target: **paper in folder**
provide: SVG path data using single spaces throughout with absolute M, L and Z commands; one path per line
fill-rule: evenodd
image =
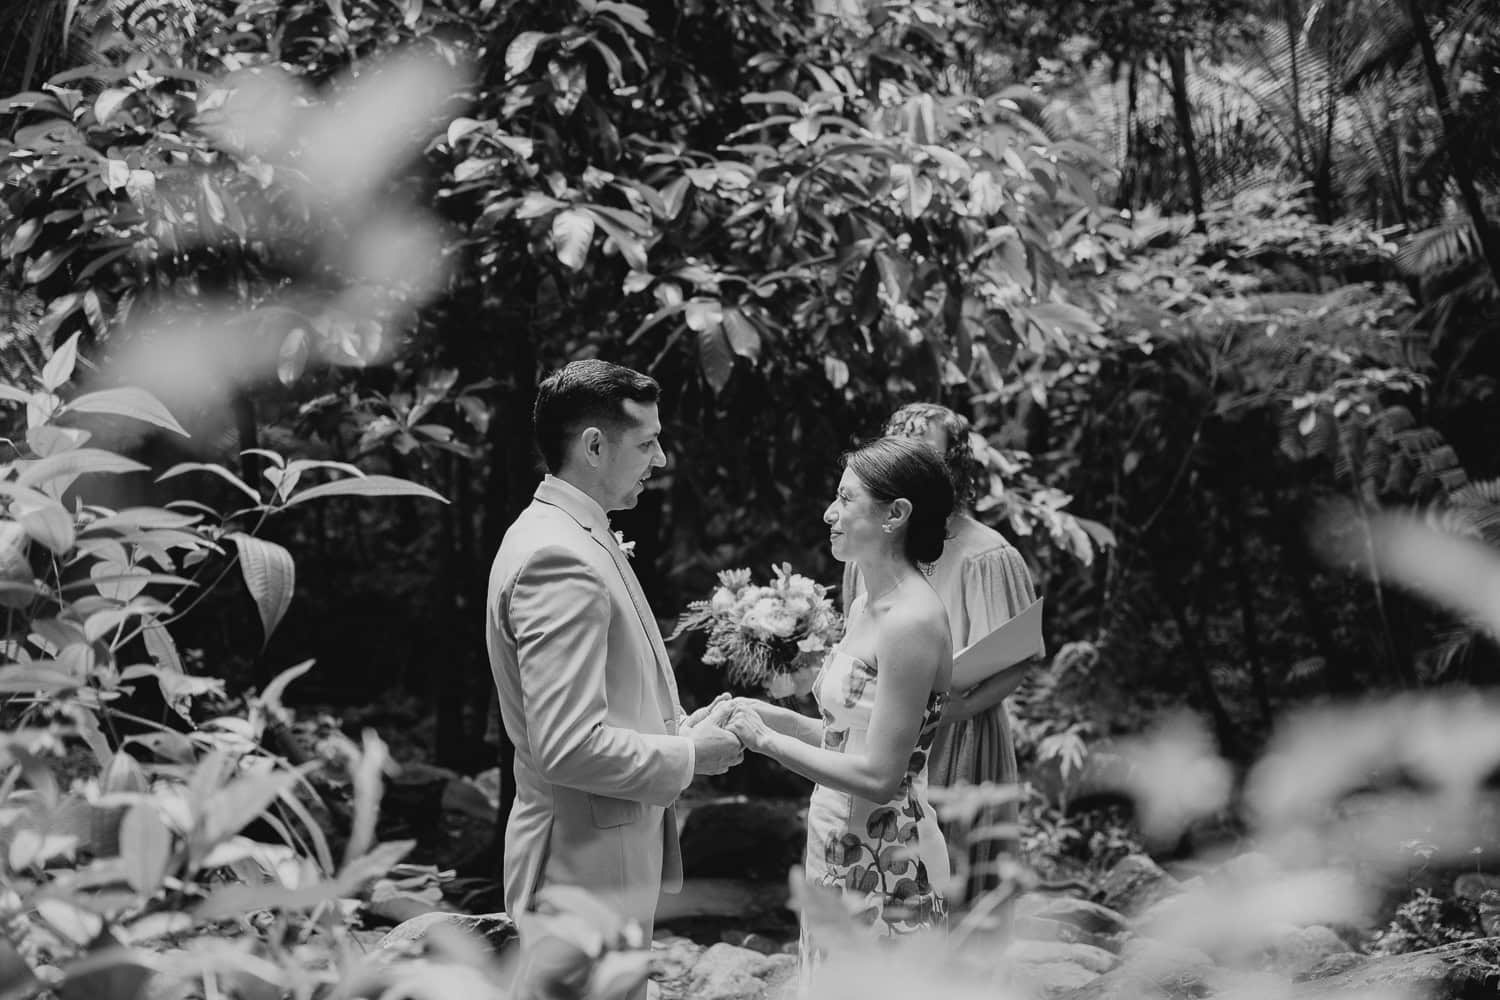
M 957 652 L 954 659 L 951 687 L 955 690 L 965 690 L 1016 664 L 1043 652 L 1042 621 L 1043 600 L 1039 598 L 1021 612 L 977 642 Z

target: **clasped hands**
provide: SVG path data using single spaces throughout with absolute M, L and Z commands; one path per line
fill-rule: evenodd
M 701 774 L 720 774 L 741 762 L 746 749 L 761 751 L 771 731 L 759 711 L 765 704 L 753 698 L 733 697 L 725 692 L 687 717 L 683 733 L 694 740 L 697 757 L 697 772 Z

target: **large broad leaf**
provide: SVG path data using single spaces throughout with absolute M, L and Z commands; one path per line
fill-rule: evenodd
M 421 497 L 447 503 L 447 499 L 429 488 L 400 478 L 383 475 L 371 475 L 363 477 L 339 480 L 304 489 L 287 502 L 286 508 L 311 500 L 334 496 L 352 496 L 373 497 L 406 495 Z
M 265 639 L 269 639 L 290 605 L 295 586 L 295 563 L 289 552 L 282 546 L 236 531 L 228 536 L 238 549 L 244 579 L 261 617 Z
M 761 347 L 761 335 L 745 312 L 737 307 L 728 307 L 723 312 L 723 326 L 733 352 L 754 362 L 758 359 Z
M 590 210 L 600 228 L 602 228 L 618 250 L 621 256 L 635 272 L 644 272 L 649 268 L 645 244 L 624 226 L 602 212 L 591 208 Z M 629 213 L 615 213 L 623 216 Z
M 214 463 L 184 462 L 173 466 L 157 477 L 157 483 L 191 471 L 202 471 L 218 476 L 246 495 L 253 503 L 259 503 L 261 498 L 254 490 L 239 477 L 224 467 Z
M 71 378 L 77 362 L 77 347 L 80 334 L 76 333 L 55 351 L 44 367 L 41 380 L 44 387 L 53 393 Z
M 267 810 L 285 791 L 293 787 L 303 777 L 299 770 L 276 770 L 246 775 L 236 779 L 210 797 L 203 808 L 195 849 L 205 854 L 214 847 L 236 834 Z
M 146 422 L 174 432 L 184 437 L 190 437 L 188 433 L 157 398 L 145 390 L 133 385 L 89 393 L 72 400 L 64 408 L 64 412 L 101 413 L 128 417 Z
M 101 449 L 87 448 L 78 448 L 43 458 L 23 468 L 16 481 L 17 486 L 35 489 L 65 478 L 69 483 L 79 475 L 90 473 L 105 473 L 120 474 L 147 470 L 148 466 L 112 452 Z M 66 488 L 66 483 L 58 491 Z
M 576 271 L 583 268 L 596 226 L 596 220 L 590 213 L 577 209 L 567 209 L 557 214 L 552 220 L 551 235 L 556 255 L 563 264 Z
M 157 621 L 153 621 L 142 628 L 142 637 L 148 653 L 160 669 L 173 673 L 181 674 L 185 672 L 175 641 L 166 627 Z
M 731 348 L 729 339 L 721 324 L 717 323 L 699 332 L 697 338 L 700 366 L 706 379 L 715 393 L 721 392 L 727 384 L 732 374 L 734 361 L 734 353 Z
M 1098 322 L 1084 310 L 1070 304 L 1053 302 L 1040 304 L 1023 310 L 1031 321 L 1049 332 L 1054 332 L 1063 336 L 1093 334 L 1101 332 L 1102 328 Z
M 28 536 L 44 545 L 55 554 L 62 555 L 72 550 L 76 539 L 74 519 L 57 501 L 37 491 L 9 483 L 0 483 L 0 495 L 11 497 L 11 513 L 25 530 Z
M 506 48 L 504 60 L 507 76 L 516 76 L 528 69 L 534 57 L 538 45 L 548 37 L 546 33 L 534 31 L 526 31 L 517 35 Z
M 149 802 L 139 802 L 126 812 L 119 829 L 120 857 L 123 861 L 127 882 L 140 893 L 149 897 L 162 882 L 166 875 L 172 852 L 172 836 L 158 814 L 155 806 Z

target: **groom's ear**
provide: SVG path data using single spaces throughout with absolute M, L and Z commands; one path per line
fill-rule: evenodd
M 602 458 L 602 450 L 604 442 L 604 433 L 599 427 L 589 426 L 580 431 L 579 438 L 582 446 L 585 459 L 591 466 L 597 466 Z

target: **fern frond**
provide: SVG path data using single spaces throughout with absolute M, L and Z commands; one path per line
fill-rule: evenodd
M 1476 258 L 1479 252 L 1478 241 L 1471 224 L 1466 220 L 1450 220 L 1439 225 L 1413 234 L 1396 254 L 1396 263 L 1404 274 L 1415 277 L 1427 277 Z

